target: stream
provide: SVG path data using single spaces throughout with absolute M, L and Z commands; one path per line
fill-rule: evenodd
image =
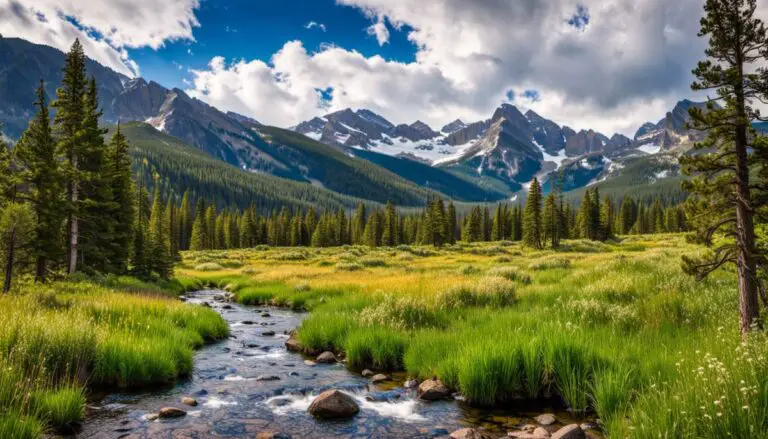
M 373 386 L 369 379 L 347 370 L 344 364 L 306 364 L 311 357 L 288 351 L 284 344 L 288 337 L 287 333 L 299 326 L 306 314 L 278 308 L 244 306 L 215 300 L 224 291 L 208 290 L 187 295 L 189 303 L 207 302 L 226 319 L 231 329 L 231 337 L 204 347 L 195 353 L 194 368 L 190 376 L 167 387 L 95 395 L 91 397 L 86 418 L 77 438 L 172 438 L 253 437 L 262 432 L 274 432 L 295 438 L 428 438 L 445 436 L 462 427 L 484 427 L 500 436 L 522 424 L 533 423 L 532 418 L 543 412 L 555 412 L 538 407 L 530 413 L 500 409 L 476 409 L 460 401 L 425 402 L 416 399 L 416 391 L 403 388 L 404 374 L 395 374 L 392 381 Z M 306 412 L 314 396 L 327 389 L 339 389 L 353 396 L 361 407 L 360 413 L 350 421 L 317 421 Z M 154 419 L 151 415 L 164 407 L 176 407 L 187 411 L 186 416 L 174 419 Z M 183 405 L 180 400 L 188 395 L 199 403 L 194 407 Z M 567 413 L 556 412 L 560 423 L 572 421 Z

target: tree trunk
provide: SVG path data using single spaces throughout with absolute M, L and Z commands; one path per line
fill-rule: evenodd
M 755 257 L 755 237 L 753 215 L 749 202 L 750 198 L 749 181 L 749 170 L 747 161 L 746 140 L 746 128 L 737 132 L 736 143 L 737 162 L 736 215 L 736 220 L 738 252 L 737 267 L 739 283 L 740 327 L 742 335 L 750 331 L 753 324 L 759 323 L 759 309 L 756 266 Z
M 36 260 L 36 264 L 35 281 L 37 282 L 44 283 L 46 280 L 46 275 L 47 261 L 46 257 L 42 256 L 38 256 Z
M 5 276 L 3 290 L 4 294 L 9 292 L 11 288 L 12 276 L 14 261 L 15 243 L 16 237 L 16 227 L 14 226 L 11 231 L 10 239 L 9 240 L 6 258 Z
M 69 252 L 68 259 L 68 273 L 71 274 L 75 273 L 77 269 L 78 241 L 79 235 L 79 226 L 78 219 L 75 213 L 71 212 L 69 218 L 69 243 L 68 247 Z M 78 198 L 78 182 L 76 176 L 70 184 L 70 200 L 72 204 L 71 209 L 76 209 Z M 73 157 L 72 164 L 74 169 L 77 170 L 77 159 Z

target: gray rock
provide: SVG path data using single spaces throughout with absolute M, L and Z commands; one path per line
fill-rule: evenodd
M 267 337 L 265 336 L 272 337 L 270 336 L 275 336 L 275 331 L 265 331 L 261 333 L 261 335 Z
M 419 386 L 419 382 L 418 381 L 414 379 L 411 379 L 406 381 L 405 380 L 404 387 L 408 389 L 416 388 Z
M 256 379 L 256 381 L 276 381 L 281 379 L 277 376 L 273 375 L 259 375 Z
M 197 406 L 198 404 L 197 400 L 191 397 L 187 396 L 186 396 L 181 399 L 182 404 L 184 404 L 190 406 Z
M 368 369 L 364 369 L 361 374 L 362 376 L 367 378 L 370 377 L 374 376 L 374 372 Z
M 302 348 L 299 342 L 295 338 L 291 337 L 285 343 L 286 348 L 288 351 L 295 352 L 301 352 Z
M 336 357 L 332 352 L 326 351 L 321 354 L 316 358 L 316 362 L 319 363 L 336 363 L 337 361 Z
M 492 439 L 491 435 L 483 430 L 474 428 L 465 428 L 458 430 L 451 433 L 450 438 L 455 439 Z
M 164 407 L 159 410 L 158 415 L 159 418 L 176 418 L 186 416 L 187 412 L 181 409 L 174 407 Z
M 552 433 L 551 439 L 584 439 L 585 435 L 583 431 L 578 424 L 570 424 L 558 430 L 553 434 Z
M 548 426 L 556 423 L 557 422 L 556 417 L 552 414 L 548 413 L 544 413 L 539 415 L 535 417 L 535 421 L 539 424 L 544 426 Z
M 324 419 L 331 419 L 350 418 L 356 415 L 360 409 L 357 403 L 352 397 L 337 390 L 329 390 L 322 393 L 312 401 L 307 411 L 313 416 Z
M 441 382 L 439 379 L 434 378 L 432 379 L 426 380 L 419 385 L 419 398 L 424 400 L 433 401 L 448 398 L 451 394 L 450 390 L 445 386 Z
M 391 378 L 390 377 L 384 374 L 375 374 L 371 379 L 371 380 L 373 383 L 377 383 L 387 381 Z

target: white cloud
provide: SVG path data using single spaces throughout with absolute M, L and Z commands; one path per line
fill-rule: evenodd
M 207 70 L 196 72 L 191 93 L 221 108 L 242 112 L 269 123 L 287 126 L 329 110 L 351 107 L 367 107 L 398 123 L 422 119 L 437 127 L 453 119 L 475 120 L 489 117 L 512 89 L 518 98 L 525 89 L 536 90 L 541 98 L 537 101 L 515 100 L 516 105 L 529 107 L 558 123 L 577 128 L 594 128 L 611 135 L 615 130 L 631 136 L 642 122 L 659 120 L 680 98 L 697 97 L 690 92 L 691 70 L 702 56 L 706 42 L 696 36 L 704 0 L 585 0 L 575 3 L 571 0 L 336 0 L 341 4 L 356 7 L 375 22 L 367 31 L 381 44 L 388 42 L 390 29 L 410 28 L 408 37 L 417 50 L 414 63 L 399 63 L 337 47 L 322 47 L 319 52 L 308 54 L 300 42 L 289 42 L 267 62 L 255 60 L 226 65 L 222 60 Z M 333 88 L 330 101 L 323 101 L 316 90 Z M 575 16 L 582 17 L 574 23 L 567 23 Z
M 389 42 L 390 34 L 383 16 L 379 16 L 376 22 L 367 28 L 367 33 L 372 36 L 375 36 L 377 40 L 379 45 L 382 46 Z
M 322 23 L 318 23 L 314 21 L 309 21 L 304 27 L 307 29 L 319 28 L 322 32 L 326 32 L 327 30 L 326 25 Z
M 104 65 L 131 76 L 138 73 L 138 66 L 128 56 L 126 49 L 143 47 L 160 48 L 167 41 L 193 38 L 192 29 L 199 24 L 193 12 L 199 5 L 199 0 L 100 0 L 96 1 L 74 0 L 24 0 L 23 3 L 16 0 L 0 0 L 0 29 L 4 36 L 15 36 L 40 44 L 49 45 L 64 51 L 68 50 L 75 38 L 80 38 L 87 55 Z

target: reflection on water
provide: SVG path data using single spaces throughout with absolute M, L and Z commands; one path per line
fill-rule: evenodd
M 190 377 L 169 388 L 150 389 L 139 392 L 109 394 L 93 401 L 79 438 L 162 438 L 253 437 L 263 430 L 291 434 L 294 438 L 437 437 L 466 426 L 483 426 L 502 435 L 539 413 L 520 414 L 502 410 L 483 410 L 470 407 L 459 401 L 425 402 L 415 400 L 415 391 L 402 388 L 403 374 L 395 374 L 394 381 L 378 386 L 370 384 L 369 380 L 347 370 L 342 364 L 310 366 L 304 363 L 304 356 L 285 350 L 286 333 L 299 325 L 305 314 L 279 309 L 269 309 L 270 317 L 261 317 L 265 307 L 254 308 L 232 304 L 230 309 L 222 309 L 222 303 L 214 300 L 222 291 L 202 291 L 190 296 L 190 302 L 209 302 L 230 324 L 232 335 L 230 339 L 206 346 L 196 354 L 194 370 Z M 355 398 L 362 409 L 357 417 L 345 421 L 318 421 L 309 416 L 306 411 L 314 396 L 330 388 L 342 390 Z M 187 417 L 170 420 L 152 420 L 148 415 L 167 405 L 187 409 Z M 200 404 L 196 407 L 183 406 L 180 401 L 183 396 L 192 396 Z M 560 418 L 567 418 L 567 414 L 559 414 Z

